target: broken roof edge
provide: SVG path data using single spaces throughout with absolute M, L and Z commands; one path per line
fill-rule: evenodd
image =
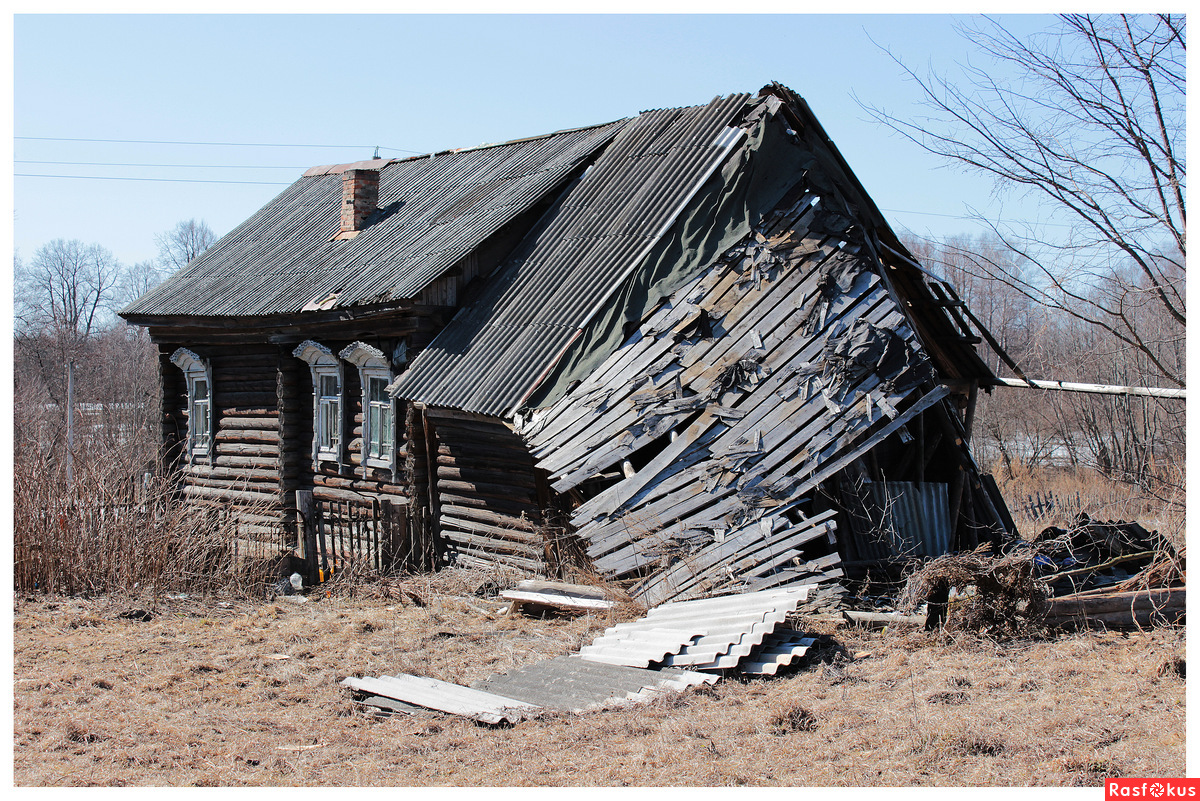
M 314 177 L 339 174 L 353 170 L 363 169 L 368 170 L 378 170 L 400 159 L 369 159 L 356 162 L 312 167 L 305 171 L 301 177 Z
M 854 172 L 803 96 L 783 84 L 774 81 L 759 90 L 758 98 L 773 96 L 782 101 L 782 108 L 795 117 L 797 122 L 810 127 L 819 135 L 820 141 L 833 158 L 833 165 L 823 165 L 828 170 L 830 166 L 836 167 L 839 174 L 829 176 L 837 184 L 846 185 L 855 195 L 854 202 L 861 205 L 861 211 L 867 215 L 872 225 L 885 234 L 882 241 L 913 263 L 916 259 L 901 242 L 883 214 Z

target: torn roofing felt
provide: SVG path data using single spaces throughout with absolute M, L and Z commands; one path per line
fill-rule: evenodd
M 539 227 L 527 237 L 504 268 L 490 280 L 476 302 L 464 308 L 389 388 L 396 397 L 501 417 L 521 404 L 577 339 L 585 325 L 613 301 L 613 292 L 641 265 L 698 192 L 742 140 L 742 129 L 731 128 L 745 112 L 749 94 L 717 99 L 705 106 L 644 112 L 627 124 L 584 176 L 571 187 Z
M 122 310 L 123 317 L 141 319 L 170 315 L 234 317 L 298 313 L 313 302 L 336 295 L 330 308 L 344 308 L 411 298 L 517 216 L 549 198 L 628 122 L 621 121 L 500 144 L 398 160 L 381 160 L 313 169 L 167 281 Z M 339 232 L 343 170 L 346 166 L 380 170 L 377 208 L 360 235 L 348 241 L 329 241 Z

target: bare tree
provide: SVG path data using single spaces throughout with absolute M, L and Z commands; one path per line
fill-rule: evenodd
M 178 222 L 174 228 L 155 237 L 159 250 L 159 261 L 162 268 L 169 273 L 182 268 L 209 248 L 216 240 L 216 236 L 203 220 L 193 219 Z
M 121 275 L 121 265 L 109 251 L 99 245 L 59 239 L 42 246 L 28 264 L 16 262 L 14 272 L 15 315 L 19 330 L 26 335 L 46 335 L 58 340 L 63 348 L 71 350 L 87 340 L 98 327 L 108 321 Z
M 145 260 L 128 267 L 124 272 L 120 287 L 118 288 L 119 306 L 123 306 L 132 302 L 156 287 L 169 275 L 168 271 L 162 267 L 157 260 Z
M 1022 190 L 1047 204 L 1054 225 L 1066 225 L 1067 235 L 1051 236 L 1035 226 L 1016 228 L 986 220 L 1000 240 L 1021 257 L 1019 271 L 1011 263 L 964 251 L 977 273 L 998 280 L 1032 300 L 1106 332 L 1118 346 L 1135 350 L 1149 371 L 1142 379 L 1185 386 L 1184 362 L 1173 355 L 1182 350 L 1185 325 L 1186 190 L 1185 121 L 1185 21 L 1182 15 L 1063 15 L 1054 31 L 1022 39 L 992 20 L 961 32 L 995 63 L 993 70 L 967 65 L 957 80 L 939 74 L 924 78 L 904 68 L 923 90 L 932 116 L 912 121 L 869 106 L 875 117 L 932 153 L 995 178 L 998 190 Z

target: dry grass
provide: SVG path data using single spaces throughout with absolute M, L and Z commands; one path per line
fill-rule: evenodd
M 141 592 L 158 596 L 169 591 L 206 592 L 232 590 L 259 596 L 276 574 L 246 574 L 244 557 L 257 557 L 260 563 L 280 555 L 278 531 L 271 534 L 269 542 L 249 533 L 246 519 L 270 513 L 264 506 L 217 503 L 179 503 L 177 476 L 131 473 L 128 465 L 107 457 L 98 447 L 79 446 L 72 481 L 67 481 L 64 466 L 30 448 L 17 448 L 14 460 L 13 550 L 14 584 L 18 591 L 86 595 Z
M 1158 530 L 1178 549 L 1185 545 L 1184 520 L 1185 499 L 1181 490 L 1169 496 L 1157 497 L 1127 484 L 1108 479 L 1094 470 L 1083 468 L 1042 468 L 1034 469 L 1018 466 L 1013 475 L 1006 478 L 998 477 L 998 486 L 1023 537 L 1031 539 L 1050 525 L 1069 529 L 1079 513 L 1084 512 L 1095 520 L 1119 520 L 1140 522 L 1147 529 Z M 1035 518 L 1025 513 L 1026 499 L 1039 492 L 1044 495 L 1052 493 L 1061 504 L 1058 508 Z
M 400 671 L 463 683 L 578 648 L 614 620 L 585 617 L 541 620 L 501 616 L 496 598 L 444 594 L 455 581 L 472 593 L 478 576 L 449 574 L 422 579 L 390 598 L 332 596 L 301 605 L 191 599 L 165 602 L 149 620 L 121 616 L 138 605 L 117 599 L 18 598 L 15 610 L 14 780 L 17 785 L 687 785 L 1098 785 L 1106 775 L 1170 776 L 1184 774 L 1183 632 L 1174 628 L 1128 635 L 1078 634 L 1047 641 L 998 644 L 982 639 L 841 630 L 834 635 L 856 659 L 840 658 L 776 679 L 728 680 L 639 708 L 574 716 L 556 715 L 503 729 L 437 715 L 378 718 L 352 704 L 340 678 Z

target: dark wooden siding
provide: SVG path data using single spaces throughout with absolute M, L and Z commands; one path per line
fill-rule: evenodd
M 443 544 L 459 564 L 482 566 L 503 565 L 538 573 L 546 570 L 539 487 L 532 460 L 520 437 L 494 418 L 427 407 L 427 449 L 435 468 L 435 496 L 433 506 Z
M 205 506 L 228 509 L 237 521 L 239 537 L 268 551 L 285 543 L 286 522 L 281 502 L 281 432 L 277 383 L 278 349 L 270 345 L 242 345 L 237 348 L 182 342 L 159 344 L 161 373 L 163 378 L 162 433 L 166 464 L 179 466 L 183 496 Z M 188 457 L 186 447 L 189 419 L 187 388 L 184 375 L 169 359 L 178 347 L 186 347 L 210 362 L 212 377 L 213 441 L 209 454 Z

